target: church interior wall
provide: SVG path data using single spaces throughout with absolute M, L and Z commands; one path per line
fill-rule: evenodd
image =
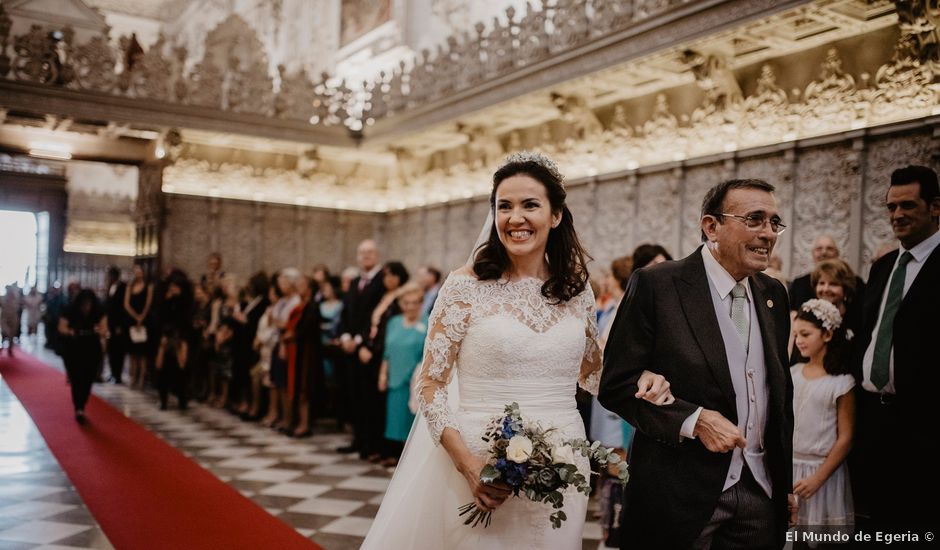
M 567 198 L 581 239 L 594 259 L 592 271 L 606 271 L 611 261 L 644 243 L 661 243 L 677 258 L 692 252 L 700 243 L 698 223 L 702 197 L 709 187 L 727 178 L 760 178 L 775 185 L 781 213 L 790 228 L 779 238 L 776 251 L 784 261 L 784 272 L 795 276 L 810 270 L 812 241 L 821 234 L 831 234 L 854 269 L 865 275 L 873 253 L 892 238 L 882 205 L 891 171 L 905 164 L 923 164 L 940 170 L 931 131 L 920 126 L 896 132 L 816 145 L 797 144 L 758 154 L 742 152 L 698 164 L 672 163 L 644 170 L 571 182 Z M 194 273 L 202 272 L 206 255 L 215 249 L 222 253 L 228 270 L 245 275 L 262 268 L 270 272 L 291 264 L 307 269 L 318 262 L 337 270 L 355 263 L 355 245 L 364 238 L 377 238 L 385 260 L 402 260 L 411 270 L 426 262 L 450 271 L 464 264 L 486 216 L 488 197 L 383 214 L 337 212 L 318 209 L 174 195 L 169 196 L 166 229 L 173 246 L 166 248 L 168 262 Z
M 361 239 L 378 236 L 374 216 L 284 205 L 267 204 L 177 195 L 167 196 L 164 227 L 163 264 L 178 267 L 193 275 L 204 272 L 207 254 L 216 251 L 223 256 L 225 270 L 236 275 L 243 281 L 253 273 L 262 270 L 271 273 L 284 267 L 295 266 L 307 271 L 316 263 L 323 263 L 336 272 L 355 263 L 355 246 Z
M 891 171 L 905 164 L 923 164 L 940 170 L 930 130 L 919 128 L 824 145 L 794 146 L 752 155 L 745 152 L 693 166 L 676 163 L 607 178 L 571 182 L 568 201 L 580 236 L 594 259 L 593 271 L 606 270 L 613 258 L 630 253 L 640 243 L 662 243 L 676 258 L 691 253 L 700 243 L 698 222 L 703 194 L 714 184 L 728 178 L 762 178 L 775 186 L 780 210 L 789 227 L 779 238 L 776 251 L 784 261 L 784 272 L 795 276 L 810 270 L 812 241 L 821 234 L 831 234 L 853 268 L 864 274 L 876 249 L 892 239 L 882 203 Z M 382 221 L 386 257 L 403 260 L 410 268 L 429 262 L 451 271 L 464 263 L 486 215 L 487 197 L 458 203 L 374 216 Z M 347 264 L 355 260 L 351 254 L 344 259 Z

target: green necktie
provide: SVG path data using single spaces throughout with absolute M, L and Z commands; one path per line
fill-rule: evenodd
M 889 369 L 891 353 L 893 345 L 893 330 L 894 320 L 903 297 L 906 272 L 906 265 L 914 258 L 908 250 L 900 258 L 897 265 L 892 274 L 888 288 L 888 292 L 877 335 L 870 378 L 873 385 L 880 390 L 889 382 Z

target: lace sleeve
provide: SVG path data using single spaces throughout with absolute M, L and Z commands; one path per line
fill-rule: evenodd
M 447 385 L 452 377 L 461 343 L 466 333 L 470 315 L 470 305 L 468 295 L 473 279 L 463 275 L 450 275 L 441 289 L 430 316 L 428 333 L 426 338 L 424 357 L 416 389 L 419 407 L 427 422 L 432 439 L 436 445 L 440 443 L 440 437 L 445 428 L 460 429 L 448 405 Z
M 577 297 L 579 312 L 583 317 L 585 322 L 585 345 L 579 379 L 579 386 L 594 395 L 598 394 L 602 365 L 602 359 L 598 341 L 598 335 L 595 298 L 591 287 L 587 286 L 585 290 Z

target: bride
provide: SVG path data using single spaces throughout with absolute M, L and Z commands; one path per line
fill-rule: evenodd
M 512 154 L 494 175 L 490 215 L 471 263 L 447 277 L 432 311 L 417 391 L 422 413 L 413 426 L 403 455 L 362 549 L 514 549 L 523 548 L 580 549 L 588 497 L 570 490 L 563 496 L 568 519 L 559 530 L 550 527 L 551 506 L 511 496 L 504 484 L 485 485 L 479 480 L 488 447 L 481 437 L 485 425 L 509 403 L 518 401 L 523 417 L 557 429 L 558 441 L 585 437 L 584 426 L 575 403 L 575 383 L 596 394 L 600 377 L 601 359 L 596 340 L 595 301 L 587 279 L 586 254 L 576 234 L 561 175 L 553 161 L 538 153 Z M 645 372 L 640 380 L 638 396 L 660 405 L 673 400 L 663 377 Z M 468 527 L 458 515 L 458 507 L 473 501 L 480 509 L 495 510 L 490 527 Z M 581 474 L 588 475 L 588 460 L 579 456 L 575 458 Z

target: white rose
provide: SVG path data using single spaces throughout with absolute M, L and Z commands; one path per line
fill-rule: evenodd
M 533 445 L 530 439 L 524 436 L 516 435 L 510 439 L 506 452 L 508 460 L 518 463 L 525 463 L 529 458 L 533 449 Z
M 552 450 L 552 461 L 556 464 L 574 464 L 575 460 L 573 450 L 569 445 L 557 445 Z

